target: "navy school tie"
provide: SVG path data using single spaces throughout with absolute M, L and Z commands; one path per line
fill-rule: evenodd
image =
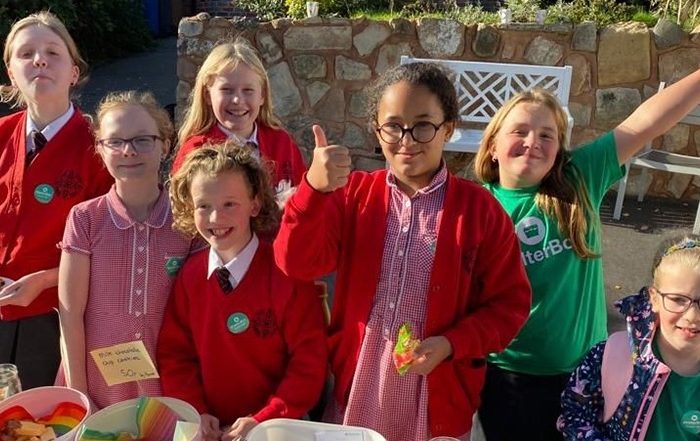
M 30 135 L 32 139 L 33 147 L 27 154 L 26 164 L 30 164 L 34 158 L 48 142 L 45 136 L 39 131 L 33 130 Z
M 214 270 L 218 284 L 224 292 L 226 294 L 230 293 L 233 289 L 230 279 L 230 273 L 228 269 L 224 267 L 219 267 Z

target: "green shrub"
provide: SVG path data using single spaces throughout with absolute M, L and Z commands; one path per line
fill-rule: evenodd
M 90 63 L 122 56 L 128 53 L 146 49 L 152 45 L 153 41 L 144 18 L 142 0 L 0 0 L 0 35 L 6 35 L 14 22 L 36 11 L 49 10 L 62 20 L 76 42 L 83 56 Z
M 236 0 L 236 6 L 255 14 L 260 21 L 268 21 L 285 16 L 287 8 L 285 4 L 284 0 Z
M 632 18 L 633 21 L 645 23 L 649 27 L 654 27 L 660 18 L 653 13 L 642 9 L 638 9 L 633 13 Z
M 628 5 L 616 3 L 615 0 L 574 0 L 570 2 L 565 2 L 558 0 L 556 4 L 552 5 L 548 10 L 548 20 L 577 23 L 584 21 L 594 21 L 600 26 L 605 26 L 614 23 L 628 21 L 632 19 L 634 8 Z
M 538 0 L 507 0 L 506 5 L 511 11 L 513 22 L 534 22 L 536 12 L 541 8 Z

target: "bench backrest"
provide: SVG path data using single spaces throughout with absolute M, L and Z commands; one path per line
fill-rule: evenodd
M 551 92 L 556 96 L 562 106 L 568 106 L 572 72 L 571 66 L 547 66 L 468 61 L 412 58 L 408 56 L 402 56 L 400 63 L 405 64 L 416 62 L 432 62 L 440 64 L 452 70 L 455 74 L 454 83 L 458 98 L 460 117 L 463 123 L 488 123 L 500 107 L 514 95 L 522 91 L 537 88 L 542 88 Z

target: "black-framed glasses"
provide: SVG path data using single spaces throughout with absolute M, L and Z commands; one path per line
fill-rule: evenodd
M 110 150 L 114 153 L 120 153 L 123 151 L 127 144 L 129 144 L 139 153 L 149 153 L 154 149 L 157 140 L 163 140 L 163 138 L 157 135 L 140 135 L 135 137 L 126 139 L 120 138 L 107 138 L 98 140 L 98 143 L 102 146 Z
M 662 293 L 657 288 L 653 288 L 656 293 L 662 297 L 662 304 L 665 310 L 672 313 L 684 313 L 695 303 L 700 310 L 700 298 L 694 299 L 685 295 L 673 293 Z
M 446 121 L 436 124 L 426 121 L 415 123 L 414 126 L 405 128 L 400 124 L 392 122 L 385 123 L 375 129 L 383 141 L 390 144 L 394 144 L 398 143 L 402 140 L 406 133 L 410 133 L 414 141 L 421 143 L 427 143 L 432 141 L 440 128 Z

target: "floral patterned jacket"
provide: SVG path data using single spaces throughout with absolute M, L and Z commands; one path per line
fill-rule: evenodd
M 639 293 L 627 297 L 616 302 L 616 306 L 626 318 L 628 335 L 632 356 L 634 362 L 631 379 L 625 393 L 611 417 L 604 422 L 604 398 L 601 383 L 601 375 L 602 361 L 606 342 L 602 342 L 593 347 L 572 374 L 568 384 L 562 395 L 562 413 L 557 422 L 558 429 L 563 432 L 565 440 L 636 441 L 644 440 L 657 401 L 669 375 L 670 369 L 654 356 L 651 345 L 656 327 L 655 316 L 652 311 L 647 289 L 643 288 Z M 607 372 L 615 372 L 607 368 Z

